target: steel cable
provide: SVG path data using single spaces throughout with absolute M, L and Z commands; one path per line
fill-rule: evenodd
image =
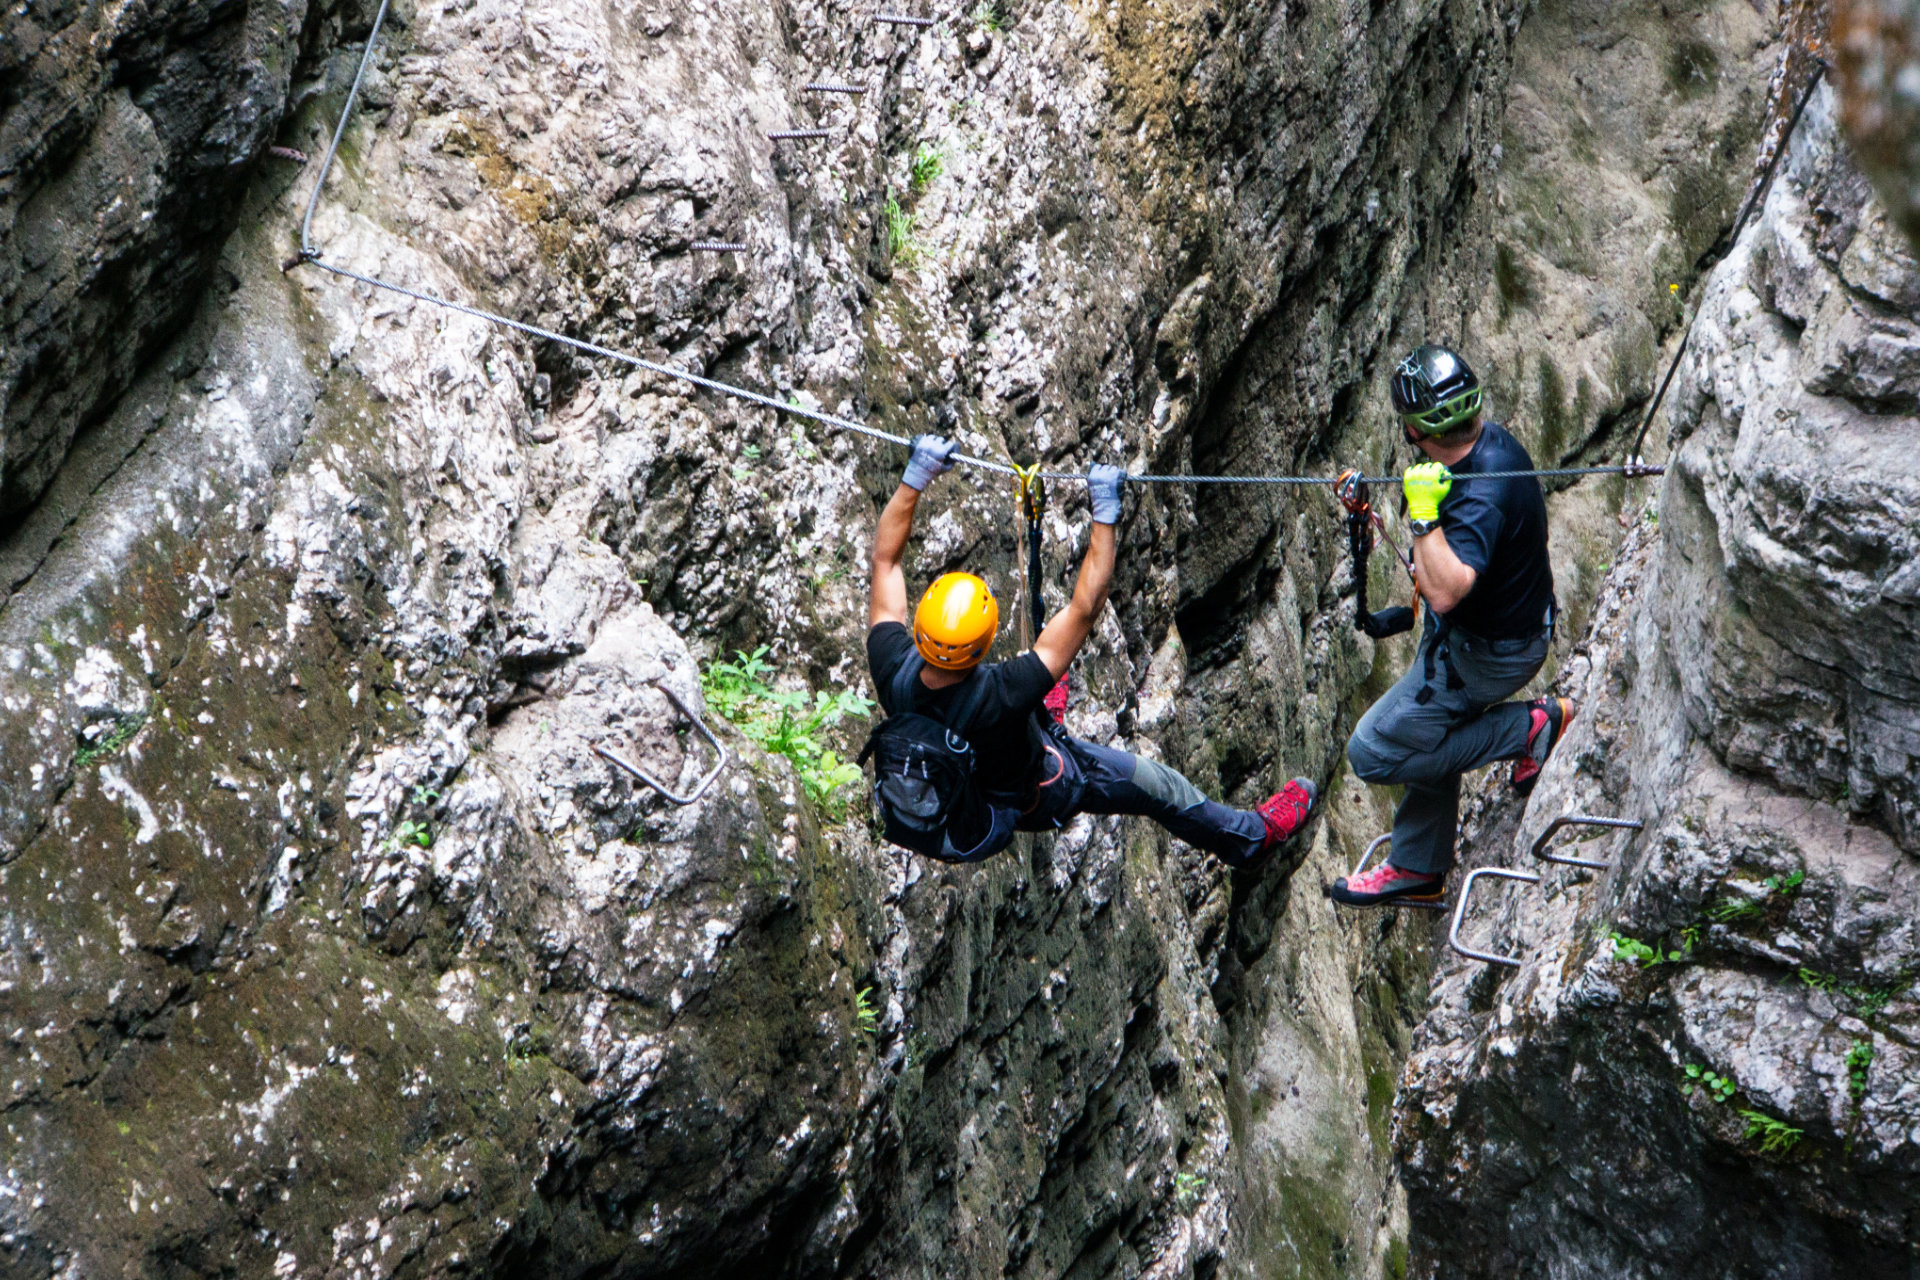
M 1758 182 L 1739 210 L 1729 235 L 1714 246 L 1724 243 L 1730 248 L 1737 243 L 1749 217 L 1758 206 L 1769 188 L 1780 161 L 1788 149 L 1793 135 L 1826 69 L 1826 62 L 1815 58 L 1815 67 Z M 1629 457 L 1638 458 L 1648 432 L 1690 342 L 1693 325 L 1700 315 L 1697 309 L 1690 319 L 1637 433 Z
M 356 282 L 688 384 L 841 430 L 911 449 L 910 438 L 641 357 L 332 264 L 312 245 L 311 228 L 318 204 L 373 55 L 390 1 L 381 0 L 334 132 L 316 178 L 301 223 L 299 261 Z M 1302 486 L 1333 486 L 1338 478 L 1300 475 L 1248 475 L 1128 474 L 1127 481 L 1142 484 Z M 1630 463 L 1619 465 L 1456 473 L 1454 483 L 1487 479 L 1579 477 L 1600 474 L 1657 475 L 1665 468 Z M 956 462 L 996 474 L 1015 477 L 1020 473 L 1010 464 L 966 454 L 955 454 Z M 1086 483 L 1084 473 L 1044 471 L 1038 475 L 1047 480 Z M 1398 476 L 1363 476 L 1365 483 L 1398 484 Z

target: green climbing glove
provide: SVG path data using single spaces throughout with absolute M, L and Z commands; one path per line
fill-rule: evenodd
M 1408 518 L 1417 521 L 1433 521 L 1438 519 L 1438 507 L 1450 491 L 1453 476 L 1445 465 L 1436 461 L 1425 461 L 1409 467 L 1403 475 L 1403 490 L 1407 504 Z

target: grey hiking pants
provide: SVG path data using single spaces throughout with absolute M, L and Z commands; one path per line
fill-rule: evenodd
M 1362 718 L 1348 743 L 1348 758 L 1357 776 L 1370 783 L 1405 785 L 1405 794 L 1395 814 L 1389 861 L 1405 871 L 1444 874 L 1453 864 L 1461 774 L 1487 764 L 1524 755 L 1531 721 L 1526 703 L 1502 701 L 1525 686 L 1543 665 L 1549 646 L 1549 633 L 1544 629 L 1532 638 L 1489 641 L 1454 628 L 1437 640 L 1435 619 L 1429 611 L 1419 650 L 1410 669 Z

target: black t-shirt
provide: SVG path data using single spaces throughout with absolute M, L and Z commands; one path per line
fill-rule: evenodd
M 974 681 L 985 681 L 990 687 L 966 736 L 976 751 L 975 777 L 981 787 L 993 791 L 1024 795 L 1036 779 L 1043 750 L 1042 730 L 1036 715 L 1056 681 L 1042 660 L 1030 650 L 1009 661 L 979 666 L 967 680 L 936 691 L 917 681 L 914 706 L 898 708 L 888 705 L 892 680 L 915 650 L 909 629 L 899 622 L 881 622 L 872 628 L 866 641 L 870 671 L 879 700 L 886 712 L 913 711 L 944 722 L 946 713 L 962 689 Z
M 1540 630 L 1554 593 L 1548 549 L 1548 527 L 1543 491 L 1536 477 L 1456 482 L 1440 508 L 1440 523 L 1451 551 L 1478 574 L 1473 588 L 1447 617 L 1451 624 L 1489 640 L 1528 637 Z M 1456 477 L 1479 472 L 1534 469 L 1533 461 L 1523 446 L 1498 424 L 1487 423 L 1468 456 L 1449 468 Z

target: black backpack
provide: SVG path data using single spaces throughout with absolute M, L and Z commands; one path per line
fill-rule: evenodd
M 986 685 L 972 680 L 961 689 L 944 722 L 913 710 L 896 710 L 875 729 L 857 760 L 863 765 L 871 758 L 874 764 L 873 800 L 889 842 L 942 861 L 960 863 L 980 861 L 1010 845 L 1019 811 L 990 801 L 974 779 L 975 750 L 964 734 L 978 716 Z M 924 660 L 915 652 L 890 683 L 888 704 L 895 708 L 913 707 Z M 957 832 L 972 838 L 966 848 L 957 847 L 952 836 Z

